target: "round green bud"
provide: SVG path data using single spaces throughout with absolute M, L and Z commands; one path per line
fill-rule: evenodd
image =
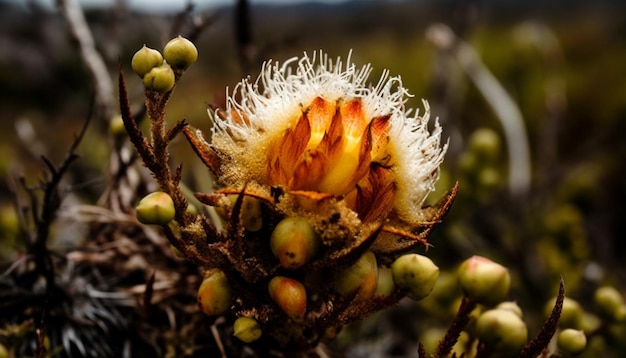
M 626 305 L 623 296 L 618 290 L 611 286 L 604 286 L 599 288 L 598 288 L 594 294 L 594 303 L 600 314 L 605 317 L 614 321 L 619 322 L 626 320 Z
M 571 329 L 565 329 L 558 334 L 557 339 L 557 345 L 560 350 L 565 353 L 575 355 L 580 353 L 586 348 L 587 342 L 586 336 L 583 331 L 579 330 Z
M 564 297 L 561 313 L 559 321 L 559 327 L 566 328 L 572 328 L 579 329 L 581 328 L 584 312 L 581 306 L 577 301 L 573 299 L 568 297 Z M 544 313 L 546 316 L 550 315 L 556 302 L 556 298 L 553 298 L 547 302 L 544 308 Z
M 154 192 L 141 199 L 135 210 L 137 219 L 143 224 L 162 225 L 168 224 L 175 217 L 175 208 L 173 200 L 167 193 L 158 191 L 159 192 Z
M 348 267 L 340 270 L 335 274 L 334 285 L 335 290 L 342 295 L 347 296 L 358 290 L 354 302 L 362 302 L 372 297 L 375 293 L 378 281 L 378 268 L 376 258 L 373 252 L 367 250 L 355 263 Z
M 485 159 L 491 160 L 495 158 L 499 155 L 501 149 L 500 138 L 497 132 L 488 128 L 481 128 L 474 131 L 469 138 L 469 150 L 482 160 Z
M 270 241 L 270 247 L 273 254 L 279 261 L 281 266 L 287 269 L 298 269 L 308 262 L 318 251 L 320 244 L 320 237 L 306 218 L 302 217 L 287 217 L 278 223 L 271 234 Z
M 394 261 L 391 267 L 394 283 L 400 288 L 407 291 L 409 297 L 415 300 L 420 300 L 428 296 L 431 292 L 436 282 L 439 275 L 439 268 L 428 257 L 417 254 L 407 254 L 401 256 Z
M 268 291 L 271 298 L 280 308 L 285 313 L 291 318 L 298 321 L 302 321 L 306 313 L 307 301 L 307 297 L 305 288 L 299 281 L 282 276 L 276 276 L 270 280 L 268 287 Z
M 109 123 L 109 133 L 113 135 L 115 137 L 121 137 L 126 135 L 126 131 L 122 117 L 119 114 L 112 117 Z
M 156 67 L 152 68 L 143 78 L 143 82 L 145 89 L 155 91 L 161 93 L 165 93 L 169 91 L 174 87 L 175 81 L 175 77 L 174 73 L 172 69 L 169 64 L 164 63 L 163 65 Z
M 138 74 L 142 78 L 154 68 L 163 65 L 163 57 L 159 51 L 149 48 L 144 45 L 140 50 L 135 53 L 131 61 L 131 66 L 134 72 Z
M 459 277 L 459 282 L 465 295 L 471 299 L 485 305 L 491 306 L 503 301 L 509 293 L 510 285 L 510 275 L 507 268 L 488 259 L 480 256 L 473 256 L 462 263 L 458 271 Z
M 202 282 L 198 290 L 197 297 L 198 303 L 201 309 L 206 315 L 215 316 L 225 314 L 231 306 L 232 296 L 232 291 L 225 273 L 219 269 L 209 269 L 206 273 Z
M 483 312 L 477 319 L 475 329 L 475 333 L 478 338 L 495 349 L 500 352 L 512 352 L 523 348 L 526 343 L 528 336 L 527 327 L 520 317 L 515 313 L 509 310 L 494 309 Z
M 502 302 L 496 306 L 496 309 L 508 310 L 516 314 L 518 317 L 523 318 L 523 312 L 521 308 L 516 302 L 512 301 L 505 301 L 507 302 Z
M 246 343 L 250 343 L 259 339 L 262 334 L 262 330 L 257 320 L 249 317 L 238 317 L 234 323 L 234 331 L 233 335 L 242 341 Z
M 196 46 L 190 41 L 182 36 L 178 36 L 168 42 L 165 46 L 163 51 L 165 59 L 174 69 L 181 70 L 185 69 L 198 60 L 198 52 Z

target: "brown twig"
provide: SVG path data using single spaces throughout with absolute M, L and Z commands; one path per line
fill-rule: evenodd
M 470 315 L 478 303 L 464 296 L 456 316 L 455 318 L 449 327 L 444 337 L 440 342 L 437 348 L 435 355 L 436 358 L 443 358 L 448 356 L 452 350 L 453 347 L 457 342 L 461 332 L 471 319 Z
M 565 296 L 564 279 L 561 277 L 559 288 L 559 290 L 555 304 L 549 317 L 547 318 L 540 331 L 524 348 L 520 353 L 519 358 L 533 358 L 538 356 L 543 351 L 546 349 L 557 329 L 562 309 Z

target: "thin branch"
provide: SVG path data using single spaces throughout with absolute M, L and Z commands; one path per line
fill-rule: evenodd
M 483 96 L 496 115 L 502 126 L 508 147 L 509 163 L 509 185 L 512 195 L 522 195 L 528 192 L 530 186 L 531 176 L 530 150 L 525 125 L 520 109 L 500 83 L 482 62 L 474 49 L 467 43 L 457 37 L 450 28 L 442 24 L 438 24 L 430 27 L 427 32 L 427 38 L 438 47 L 449 52 L 455 58 Z
M 461 332 L 467 325 L 470 320 L 470 315 L 476 306 L 476 302 L 464 296 L 456 316 L 455 318 L 449 327 L 444 337 L 438 345 L 435 357 L 440 358 L 447 357 L 458 340 Z
M 561 315 L 565 293 L 564 281 L 562 277 L 561 278 L 559 286 L 559 290 L 555 304 L 551 313 L 544 323 L 540 331 L 524 348 L 520 353 L 519 358 L 532 358 L 536 357 L 547 348 L 558 327 L 558 323 Z
M 96 48 L 94 39 L 78 0 L 57 0 L 57 5 L 68 25 L 71 34 L 78 44 L 81 57 L 89 72 L 92 79 L 96 95 L 96 100 L 98 111 L 107 122 L 111 120 L 115 113 L 115 101 L 113 93 L 114 86 L 104 60 Z

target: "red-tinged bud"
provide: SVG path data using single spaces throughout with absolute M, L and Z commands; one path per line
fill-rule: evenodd
M 407 254 L 397 258 L 391 266 L 394 283 L 400 288 L 407 291 L 409 297 L 416 300 L 420 300 L 428 296 L 431 292 L 436 282 L 439 275 L 439 268 L 428 257 L 417 254 Z
M 587 342 L 586 336 L 584 332 L 580 330 L 570 329 L 565 329 L 558 334 L 557 339 L 557 345 L 560 350 L 564 353 L 575 355 L 580 353 L 586 348 Z
M 182 36 L 178 36 L 168 42 L 165 46 L 163 51 L 165 59 L 174 69 L 181 70 L 185 69 L 198 60 L 198 52 L 196 46 L 190 41 Z
M 159 51 L 149 48 L 145 44 L 142 48 L 135 53 L 131 61 L 131 66 L 134 72 L 138 74 L 142 78 L 154 68 L 163 65 L 163 57 Z
M 354 298 L 355 302 L 365 301 L 373 296 L 376 290 L 378 281 L 378 268 L 375 255 L 370 250 L 364 254 L 351 266 L 337 272 L 335 276 L 335 290 L 345 296 L 353 293 L 358 290 L 356 297 Z
M 299 281 L 282 276 L 276 276 L 269 281 L 268 288 L 269 294 L 272 300 L 291 318 L 299 321 L 303 320 L 306 312 L 307 302 L 307 297 L 305 288 Z
M 231 288 L 229 284 L 226 276 L 222 270 L 218 269 L 211 269 L 206 273 L 202 282 L 199 288 L 197 297 L 199 305 L 203 312 L 209 316 L 213 316 L 225 314 L 231 306 L 232 296 Z
M 155 91 L 161 93 L 165 93 L 169 91 L 174 87 L 175 81 L 175 77 L 174 73 L 172 69 L 169 64 L 164 63 L 163 65 L 156 67 L 152 68 L 143 78 L 143 82 L 145 89 Z
M 238 317 L 234 323 L 234 331 L 233 335 L 242 341 L 248 343 L 258 340 L 262 334 L 262 330 L 257 320 L 249 317 Z
M 136 208 L 136 216 L 139 221 L 144 224 L 165 225 L 175 218 L 175 207 L 172 199 L 166 192 L 155 192 L 148 195 L 141 200 Z
M 488 259 L 480 256 L 473 256 L 462 263 L 459 269 L 459 282 L 466 296 L 482 304 L 489 305 L 494 305 L 504 300 L 508 294 L 510 286 L 510 275 L 507 268 Z
M 297 269 L 305 264 L 316 254 L 320 244 L 320 238 L 306 218 L 300 217 L 287 217 L 278 224 L 272 233 L 270 240 L 271 251 L 280 262 L 281 266 L 287 269 Z
M 478 338 L 499 352 L 513 352 L 521 349 L 526 343 L 528 336 L 527 327 L 520 317 L 515 313 L 509 310 L 494 309 L 483 312 L 477 319 L 475 329 L 475 333 Z

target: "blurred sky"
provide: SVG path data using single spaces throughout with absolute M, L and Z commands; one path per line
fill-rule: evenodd
M 188 2 L 188 0 L 125 0 L 131 8 L 137 8 L 160 11 L 165 10 L 179 9 L 184 7 Z M 287 5 L 301 3 L 322 3 L 333 4 L 345 2 L 348 0 L 249 0 L 253 4 L 270 4 Z M 235 3 L 235 0 L 193 0 L 193 3 L 203 7 L 218 7 Z M 117 1 L 115 0 L 78 0 L 86 7 L 94 6 L 101 7 L 112 5 Z M 51 7 L 55 6 L 55 0 L 33 0 L 36 2 Z M 24 0 L 7 0 L 10 2 L 14 2 L 18 3 Z

